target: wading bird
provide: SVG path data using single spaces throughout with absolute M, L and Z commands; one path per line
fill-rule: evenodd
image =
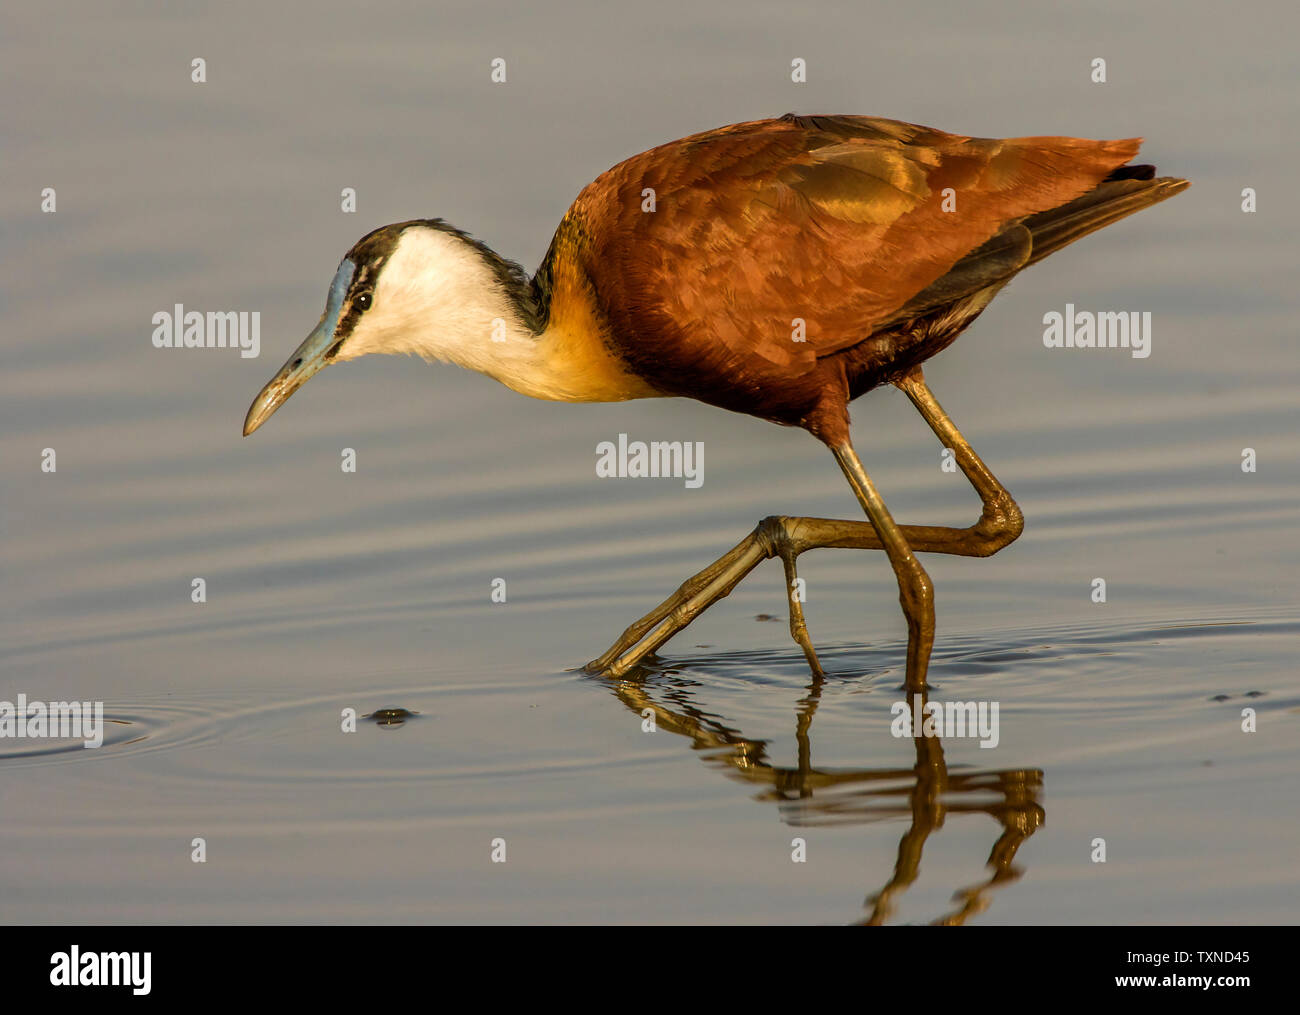
M 566 213 L 535 276 L 439 219 L 402 222 L 377 229 L 355 244 L 337 268 L 319 324 L 254 400 L 243 429 L 250 435 L 307 379 L 328 364 L 373 353 L 410 354 L 469 367 L 535 398 L 578 402 L 680 396 L 806 430 L 830 448 L 866 514 L 868 522 L 772 516 L 629 629 L 587 669 L 616 677 L 626 673 L 739 583 L 759 562 L 780 556 L 790 589 L 798 554 L 816 547 L 884 549 L 895 573 L 908 628 L 907 685 L 923 687 L 935 628 L 932 584 L 916 552 L 989 556 L 1019 536 L 1022 513 L 933 397 L 920 364 L 949 345 L 1016 273 L 1083 236 L 1182 191 L 1187 180 L 1155 177 L 1154 166 L 1131 165 L 1141 139 L 1100 141 L 1061 137 L 979 139 L 876 117 L 790 115 L 711 130 L 632 156 L 587 185 Z M 893 383 L 907 395 L 982 498 L 982 516 L 967 529 L 896 524 L 850 442 L 848 402 L 883 383 Z M 790 598 L 790 630 L 816 675 L 822 674 L 797 601 Z

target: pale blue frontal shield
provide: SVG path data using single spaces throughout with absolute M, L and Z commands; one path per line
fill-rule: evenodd
M 331 338 L 338 324 L 343 302 L 356 272 L 356 266 L 349 258 L 343 258 L 332 281 L 327 298 L 327 307 L 320 326 L 327 326 Z
M 338 268 L 330 287 L 325 311 L 316 327 L 254 400 L 247 414 L 243 431 L 244 435 L 250 434 L 259 427 L 305 382 L 328 363 L 327 354 L 332 346 L 346 296 L 356 272 L 356 265 L 349 258 L 344 258 Z

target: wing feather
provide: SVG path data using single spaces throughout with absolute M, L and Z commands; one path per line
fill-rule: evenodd
M 1096 141 L 1059 137 L 978 139 L 875 117 L 789 116 L 727 127 L 658 147 L 615 166 L 583 191 L 566 219 L 583 232 L 587 272 L 616 331 L 646 348 L 624 350 L 646 368 L 656 349 L 672 348 L 677 359 L 734 375 L 750 366 L 793 372 L 813 369 L 818 359 L 864 341 L 879 329 L 922 306 L 933 306 L 969 287 L 1009 278 L 1030 259 L 1027 233 L 1018 223 L 1085 195 L 1136 154 L 1141 140 Z M 804 322 L 804 342 L 796 341 L 799 320 Z

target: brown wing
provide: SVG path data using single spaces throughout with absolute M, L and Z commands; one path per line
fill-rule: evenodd
M 650 359 L 667 355 L 717 376 L 726 372 L 796 375 L 815 368 L 817 360 L 863 341 L 962 261 L 946 284 L 962 286 L 1012 275 L 1029 260 L 1028 235 L 1018 221 L 1083 196 L 1136 154 L 1140 139 L 1101 141 L 1054 137 L 983 140 L 870 116 L 790 116 L 726 127 L 664 145 L 620 163 L 580 193 L 566 222 L 584 234 L 581 246 L 597 295 L 631 361 L 648 375 L 655 372 Z M 792 341 L 795 318 L 805 321 L 806 342 Z M 653 198 L 654 211 L 641 210 Z

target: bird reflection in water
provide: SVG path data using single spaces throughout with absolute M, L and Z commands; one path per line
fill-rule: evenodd
M 985 814 L 1003 829 L 987 858 L 988 878 L 955 891 L 953 908 L 930 922 L 940 925 L 960 925 L 989 907 L 994 890 L 1021 877 L 1022 870 L 1013 863 L 1020 847 L 1046 820 L 1039 798 L 1044 775 L 1037 768 L 949 772 L 940 738 L 914 736 L 915 765 L 910 768 L 847 768 L 814 766 L 812 758 L 812 726 L 827 678 L 815 675 L 794 708 L 797 761 L 793 768 L 774 764 L 767 756 L 767 740 L 750 738 L 692 702 L 701 689 L 697 682 L 672 679 L 687 668 L 678 666 L 668 671 L 642 667 L 620 680 L 605 680 L 619 699 L 638 716 L 652 711 L 657 728 L 686 737 L 705 762 L 738 780 L 760 787 L 754 799 L 777 804 L 784 822 L 794 827 L 845 826 L 906 818 L 910 824 L 900 841 L 892 875 L 881 888 L 866 897 L 858 924 L 884 925 L 894 914 L 900 897 L 919 877 L 924 846 L 952 815 Z M 906 691 L 909 712 L 918 700 L 923 709 L 927 701 L 927 690 Z

